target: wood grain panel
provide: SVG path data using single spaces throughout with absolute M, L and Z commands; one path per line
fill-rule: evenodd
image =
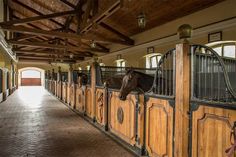
M 96 105 L 95 103 L 96 109 L 96 119 L 98 123 L 104 126 L 105 125 L 107 121 L 106 118 L 107 111 L 106 100 L 105 102 L 106 98 L 106 90 L 104 89 L 96 89 L 96 102 L 95 100 Z
M 74 109 L 75 107 L 75 85 L 73 82 L 70 88 L 70 104 Z
M 172 152 L 173 150 L 172 146 L 173 140 L 173 108 L 170 106 L 168 101 L 155 98 L 150 98 L 148 102 L 147 101 L 146 118 L 146 147 L 149 154 L 149 155 L 153 157 L 172 156 Z
M 125 101 L 121 101 L 119 98 L 119 92 L 112 92 L 109 96 L 110 103 L 109 104 L 109 127 L 111 131 L 111 132 L 115 134 L 128 143 L 132 145 L 135 145 L 136 143 L 135 138 L 136 134 L 135 130 L 136 126 L 135 115 L 136 117 L 136 100 L 135 95 L 131 95 L 131 94 L 127 96 L 127 100 Z M 123 114 L 123 122 L 121 123 L 119 122 L 118 117 L 119 111 L 117 110 L 121 110 L 122 108 Z
M 62 82 L 58 82 L 57 85 L 57 97 L 61 99 L 62 99 L 62 94 L 63 96 L 62 91 L 62 85 L 63 87 Z
M 90 117 L 91 118 L 93 118 L 93 114 L 92 116 L 93 112 L 92 97 L 92 92 L 91 87 L 87 87 L 85 90 L 85 109 L 86 115 Z
M 192 130 L 192 157 L 225 157 L 226 155 L 225 150 L 231 146 L 230 139 L 231 128 L 236 120 L 236 110 L 231 110 L 219 108 L 210 107 L 204 106 L 200 106 L 197 111 L 196 110 L 193 114 L 192 125 L 193 125 Z
M 66 92 L 67 90 L 66 101 L 65 102 L 69 104 L 70 100 L 70 94 L 69 96 L 70 90 L 70 88 L 71 84 L 67 82 L 66 83 Z
M 68 84 L 64 83 L 62 85 L 62 99 L 65 103 L 67 99 L 67 85 Z
M 78 86 L 80 85 L 75 85 L 77 86 L 76 89 L 76 108 L 75 109 L 82 113 L 86 112 L 85 111 L 85 97 L 84 92 L 85 88 L 81 87 Z

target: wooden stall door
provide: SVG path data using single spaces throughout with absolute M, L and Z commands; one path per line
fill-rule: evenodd
M 96 89 L 96 103 L 95 101 L 96 105 L 95 104 L 96 108 L 96 118 L 97 122 L 103 126 L 105 125 L 107 121 L 106 117 L 107 113 L 106 98 L 106 90 L 104 89 Z
M 204 106 L 201 106 L 193 112 L 192 123 L 192 157 L 225 157 L 227 156 L 225 152 L 226 149 L 231 147 L 231 140 L 234 144 L 234 139 L 230 140 L 230 136 L 232 125 L 233 127 L 235 120 L 236 122 L 236 110 L 232 110 L 220 108 Z
M 66 102 L 67 94 L 67 87 L 66 83 L 63 83 L 62 86 L 62 98 L 64 102 Z
M 93 108 L 92 101 L 93 103 L 92 98 L 92 92 L 91 87 L 87 87 L 85 91 L 85 112 L 88 117 L 93 118 L 92 116 L 93 110 Z
M 73 109 L 75 106 L 75 100 L 74 102 L 75 94 L 75 86 L 76 85 L 72 84 L 70 90 L 70 104 Z
M 79 85 L 77 85 L 76 90 L 76 110 L 77 110 L 82 113 L 86 112 L 85 111 L 85 102 L 84 89 L 85 91 L 84 87 L 79 87 Z
M 146 105 L 146 148 L 148 152 L 148 154 L 152 157 L 171 157 L 172 155 L 173 149 L 172 144 L 173 146 L 173 115 L 174 117 L 173 109 L 167 100 L 163 100 L 156 98 L 150 98 Z
M 70 93 L 69 95 L 70 91 L 70 88 L 71 84 L 70 83 L 66 83 L 66 93 L 67 93 L 66 97 L 66 101 L 65 102 L 69 104 L 70 102 Z
M 109 107 L 109 128 L 111 132 L 118 136 L 129 144 L 134 145 L 136 144 L 136 125 L 137 127 L 136 120 L 136 101 L 135 95 L 131 95 L 131 94 L 127 96 L 127 100 L 125 101 L 121 101 L 119 98 L 119 92 L 111 92 L 109 95 L 109 102 L 110 100 Z M 141 124 L 140 119 L 138 119 L 138 124 Z

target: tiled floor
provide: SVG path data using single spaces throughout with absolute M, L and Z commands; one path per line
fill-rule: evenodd
M 97 129 L 73 112 L 42 88 L 40 87 L 22 87 L 1 104 L 0 102 L 0 157 L 25 157 L 29 156 L 46 157 L 129 157 L 134 156 Z

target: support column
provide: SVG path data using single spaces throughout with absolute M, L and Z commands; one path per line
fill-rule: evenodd
M 180 40 L 181 39 L 183 39 L 182 43 L 176 45 L 176 80 L 175 85 L 176 83 L 175 94 L 175 120 L 174 139 L 175 137 L 174 144 L 174 157 L 188 157 L 188 144 L 189 124 L 189 117 L 188 112 L 189 114 L 190 92 L 190 65 L 191 67 L 190 60 L 190 47 L 188 41 L 185 39 L 191 36 L 191 31 L 187 30 L 187 28 L 191 28 L 191 26 L 187 25 L 182 25 L 179 29 Z M 189 35 L 187 34 L 190 33 Z
M 72 80 L 73 66 L 72 64 L 69 64 L 68 78 L 67 92 L 67 103 L 70 104 L 70 89 L 72 84 Z
M 92 93 L 92 97 L 91 95 L 92 99 L 92 107 L 93 105 L 92 110 L 92 115 L 91 115 L 94 121 L 96 120 L 96 86 L 97 74 L 96 70 L 97 71 L 99 65 L 97 61 L 97 58 L 94 58 L 94 61 L 91 66 L 91 90 L 93 91 Z

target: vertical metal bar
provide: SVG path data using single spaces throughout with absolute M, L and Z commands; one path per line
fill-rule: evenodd
M 191 98 L 192 98 L 196 95 L 194 93 L 195 89 L 195 85 L 194 87 L 195 81 L 195 71 L 194 67 L 197 67 L 194 65 L 196 65 L 195 61 L 194 57 L 195 59 L 195 55 L 193 51 L 194 51 L 194 47 L 192 45 L 190 53 L 191 55 Z
M 210 59 L 211 61 L 211 89 L 210 87 L 211 93 L 211 98 L 213 101 L 214 98 L 213 87 L 213 83 L 214 79 L 213 81 L 214 74 L 213 76 L 214 72 L 213 74 L 214 70 L 213 57 L 212 55 Z
M 172 76 L 173 80 L 172 78 L 173 83 L 172 81 L 173 86 L 171 87 L 173 87 L 172 90 L 173 95 L 175 95 L 175 91 L 176 85 L 175 86 L 176 74 L 176 50 L 172 50 L 174 51 L 173 54 L 173 72 Z
M 172 55 L 172 53 L 170 53 L 169 58 L 168 71 L 168 88 L 167 86 L 168 90 L 168 95 L 171 95 L 171 68 L 172 70 L 171 66 L 172 62 L 171 63 L 172 59 L 171 61 Z
M 168 66 L 167 68 L 168 57 L 168 53 L 166 57 L 165 68 L 165 84 L 164 88 L 165 92 L 165 95 L 167 95 L 167 86 L 168 88 L 167 83 L 168 79 L 167 74 Z
M 205 99 L 207 95 L 206 85 L 207 85 L 206 79 L 207 81 L 207 75 L 206 74 L 208 70 L 207 69 L 208 68 L 207 63 L 207 56 L 204 56 L 204 64 L 206 65 L 202 68 L 204 69 L 205 66 L 205 68 L 206 70 L 204 72 L 204 95 Z

